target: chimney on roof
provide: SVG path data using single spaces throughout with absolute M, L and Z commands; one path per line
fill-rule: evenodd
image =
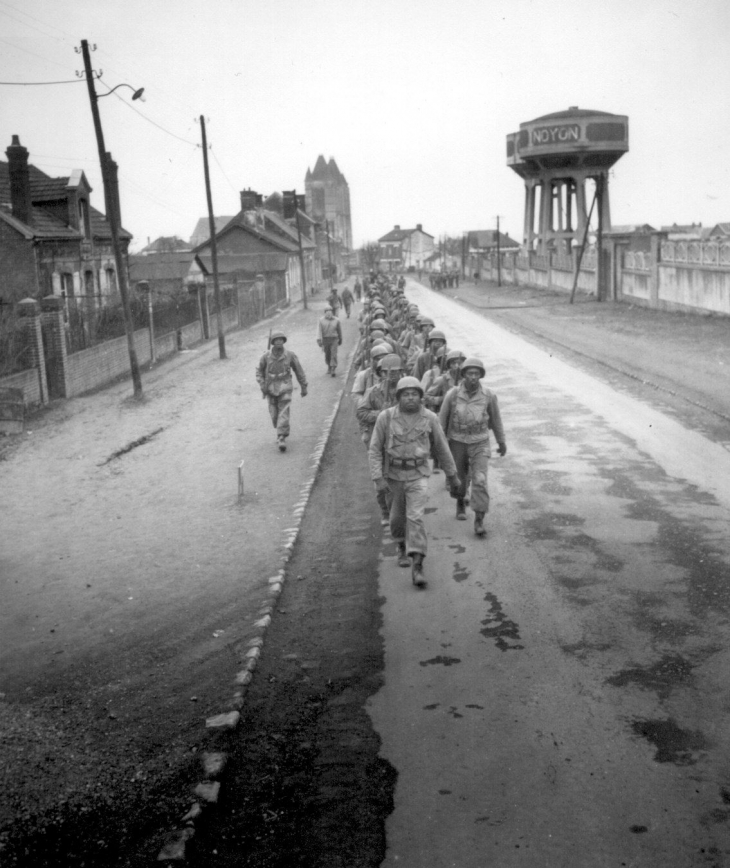
M 399 231 L 400 229 L 400 225 L 396 225 L 398 224 L 394 225 L 394 231 Z
M 107 211 L 113 210 L 116 222 L 117 230 L 121 230 L 122 226 L 118 178 L 118 164 L 114 161 L 110 152 L 106 152 L 106 159 L 107 173 L 109 184 L 109 190 L 112 201 L 106 203 Z M 107 213 L 107 220 L 110 218 Z
M 416 226 L 416 230 L 418 231 L 422 231 L 422 224 L 420 223 L 419 222 Z
M 19 135 L 13 135 L 11 144 L 6 150 L 8 161 L 12 215 L 17 219 L 26 224 L 30 224 L 32 219 L 32 207 L 28 161 L 29 151 L 19 143 Z
M 247 211 L 254 210 L 258 207 L 261 207 L 263 203 L 263 196 L 250 188 L 240 191 L 241 211 Z

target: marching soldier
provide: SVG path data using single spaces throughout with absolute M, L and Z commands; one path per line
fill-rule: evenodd
M 256 370 L 256 378 L 262 392 L 262 396 L 267 399 L 272 422 L 277 432 L 277 446 L 282 453 L 286 451 L 286 439 L 290 433 L 290 407 L 293 388 L 292 369 L 301 387 L 301 397 L 307 396 L 307 378 L 296 354 L 283 348 L 287 338 L 283 331 L 276 331 L 271 334 L 269 350 L 262 356 Z
M 464 498 L 466 494 L 467 480 L 471 475 L 471 505 L 475 513 L 474 531 L 477 536 L 485 536 L 484 518 L 489 509 L 489 497 L 487 485 L 488 461 L 491 456 L 489 430 L 493 431 L 498 444 L 498 452 L 501 457 L 507 453 L 507 447 L 497 397 L 491 390 L 481 385 L 479 380 L 485 376 L 484 364 L 478 359 L 472 357 L 465 360 L 461 366 L 461 383 L 447 393 L 443 400 L 439 419 L 448 439 L 449 447 L 462 481 L 456 494 L 457 501 L 456 514 L 457 520 L 466 520 Z
M 327 305 L 324 309 L 324 317 L 318 322 L 318 334 L 317 343 L 324 351 L 328 372 L 332 377 L 336 376 L 337 358 L 337 349 L 342 343 L 342 334 L 340 321 L 334 315 L 333 308 Z
M 436 414 L 422 406 L 423 391 L 419 381 L 412 377 L 402 377 L 396 385 L 396 405 L 379 413 L 369 447 L 369 460 L 371 477 L 378 491 L 389 492 L 392 498 L 390 513 L 391 534 L 398 547 L 398 562 L 401 567 L 411 565 L 413 584 L 420 589 L 427 584 L 423 574 L 423 563 L 427 550 L 427 539 L 424 522 L 424 514 L 428 498 L 429 457 L 431 452 L 431 442 L 449 481 L 452 492 L 456 492 L 460 483 L 447 441 Z
M 346 285 L 341 294 L 342 301 L 345 309 L 347 318 L 350 318 L 351 309 L 354 299 L 352 292 Z

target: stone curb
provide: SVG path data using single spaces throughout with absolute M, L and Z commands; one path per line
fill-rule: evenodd
M 264 645 L 264 636 L 269 626 L 286 578 L 287 566 L 290 560 L 310 494 L 317 477 L 334 422 L 343 400 L 359 342 L 347 356 L 344 385 L 337 394 L 330 414 L 324 421 L 323 430 L 310 457 L 310 473 L 301 487 L 292 511 L 291 525 L 283 530 L 281 566 L 267 581 L 267 593 L 252 624 L 253 631 L 250 638 L 244 643 L 243 668 L 235 674 L 230 710 L 206 719 L 205 728 L 213 734 L 235 731 L 240 721 L 240 710 L 245 702 L 245 697 Z M 205 808 L 218 802 L 221 783 L 228 757 L 224 751 L 206 751 L 201 756 L 203 778 L 194 788 L 195 800 L 180 821 L 181 825 L 167 836 L 166 842 L 157 855 L 156 862 L 186 862 L 187 843 L 194 837 L 196 827 L 205 815 Z

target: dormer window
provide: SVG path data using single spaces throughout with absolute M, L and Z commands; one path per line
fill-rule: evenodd
M 78 198 L 78 213 L 79 229 L 83 234 L 85 238 L 89 239 L 91 234 L 90 229 L 90 224 L 88 200 L 84 198 Z

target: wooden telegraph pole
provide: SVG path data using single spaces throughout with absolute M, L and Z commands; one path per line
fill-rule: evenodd
M 117 201 L 110 177 L 108 161 L 98 107 L 98 97 L 96 93 L 87 40 L 81 40 L 81 48 L 99 155 L 105 199 L 106 214 L 109 225 L 117 275 L 117 281 L 122 305 L 134 395 L 138 399 L 142 397 L 142 382 L 134 340 L 134 327 L 129 298 L 126 265 L 123 257 L 119 235 Z
M 497 215 L 496 219 L 497 223 L 497 261 L 498 283 L 498 287 L 501 287 L 501 258 L 500 235 L 500 215 Z
M 226 359 L 225 340 L 223 329 L 220 292 L 218 272 L 217 248 L 215 223 L 209 174 L 205 120 L 203 114 L 200 117 L 202 140 L 204 172 L 208 212 L 214 287 L 214 293 L 217 311 L 217 322 L 219 353 L 220 359 Z

